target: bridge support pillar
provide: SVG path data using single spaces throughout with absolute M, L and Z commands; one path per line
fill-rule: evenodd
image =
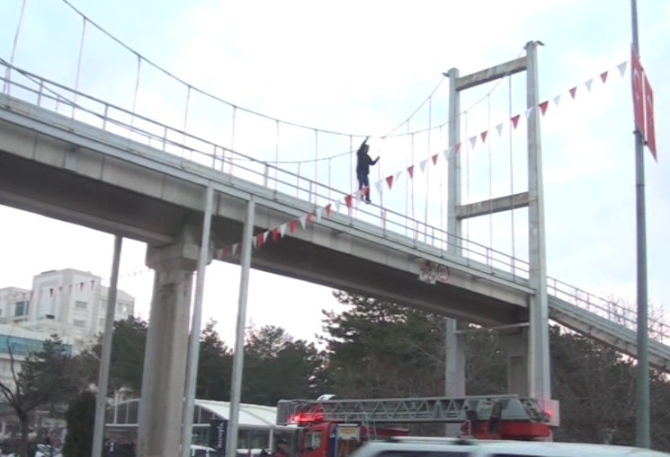
M 139 415 L 138 446 L 138 457 L 155 457 L 179 454 L 188 347 L 189 320 L 193 273 L 197 268 L 199 253 L 198 229 L 193 226 L 187 226 L 178 242 L 164 247 L 147 247 L 146 264 L 155 271 L 155 275 L 144 363 L 144 370 Z
M 466 396 L 465 351 L 465 335 L 458 332 L 459 323 L 455 319 L 445 318 L 445 325 L 446 329 L 445 340 L 446 355 L 445 366 L 445 396 Z M 446 426 L 446 437 L 458 437 L 460 434 L 460 424 L 454 424 L 448 423 Z
M 507 377 L 508 393 L 515 394 L 522 396 L 529 396 L 529 359 L 528 355 L 529 351 L 528 330 L 523 328 L 519 333 L 509 334 L 500 334 L 501 347 L 507 352 L 507 358 L 508 362 L 507 369 Z

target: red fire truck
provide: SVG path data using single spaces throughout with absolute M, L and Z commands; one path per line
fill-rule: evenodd
M 299 431 L 295 441 L 296 448 L 291 453 L 293 457 L 346 457 L 366 441 L 385 439 L 395 436 L 408 436 L 408 430 L 400 426 L 415 423 L 450 423 L 459 424 L 462 438 L 533 441 L 545 439 L 551 436 L 552 430 L 549 414 L 542 410 L 536 400 L 515 395 L 481 396 L 387 399 L 346 400 L 324 395 L 317 400 L 280 400 L 277 410 L 277 425 L 296 425 Z

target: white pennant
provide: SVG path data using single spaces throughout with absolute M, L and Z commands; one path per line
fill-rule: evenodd
M 258 237 L 254 236 L 252 238 L 252 245 L 254 249 L 257 247 L 257 238 Z
M 375 184 L 375 185 L 377 192 L 377 193 L 381 194 L 383 190 L 383 181 L 377 181 Z
M 497 125 L 496 128 L 499 137 L 500 137 L 502 133 L 503 125 L 502 123 L 501 123 Z
M 339 200 L 337 201 L 335 201 L 335 210 L 336 212 L 340 212 L 341 204 Z
M 286 236 L 285 235 L 286 230 L 287 226 L 285 222 L 284 224 L 280 225 L 279 230 L 281 238 L 282 237 Z
M 299 221 L 302 228 L 303 229 L 307 228 L 306 227 L 306 220 L 307 216 L 306 215 L 302 215 L 301 217 L 300 215 Z
M 558 106 L 559 105 L 559 101 L 560 101 L 561 96 L 560 94 L 556 96 L 553 99 L 555 106 Z
M 471 148 L 474 148 L 476 144 L 477 138 L 476 134 L 475 136 L 469 138 L 470 144 L 471 144 Z
M 585 87 L 586 85 L 587 91 L 589 91 L 590 92 L 593 81 L 593 77 L 585 82 Z
M 261 237 L 262 239 L 263 244 L 266 240 L 267 242 L 267 238 L 269 234 L 269 231 L 265 231 L 267 232 L 262 233 Z
M 533 107 L 529 107 L 531 108 L 526 109 L 525 114 L 526 118 L 528 118 L 532 112 L 533 111 Z
M 315 213 L 315 221 L 320 221 L 322 217 L 323 208 L 321 207 L 317 207 Z
M 445 158 L 448 162 L 449 158 L 450 149 L 447 149 L 443 151 L 444 158 Z
M 618 70 L 619 70 L 621 77 L 623 77 L 625 73 L 627 66 L 628 62 L 626 61 L 623 62 L 617 66 Z
M 425 169 L 427 164 L 427 160 L 424 160 L 420 162 L 420 168 L 422 172 L 425 172 Z
M 234 256 L 237 252 L 239 247 L 239 243 L 234 243 L 236 244 L 233 244 L 231 251 Z
M 402 171 L 398 172 L 394 175 L 394 185 L 399 181 L 401 176 L 404 175 L 404 172 Z

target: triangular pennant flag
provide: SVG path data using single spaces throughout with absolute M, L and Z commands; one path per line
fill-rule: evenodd
M 544 116 L 547 110 L 549 103 L 549 101 L 545 101 L 541 103 L 540 103 L 539 107 L 540 107 L 542 115 Z
M 260 234 L 256 237 L 258 238 L 257 247 L 259 250 L 264 245 L 266 236 L 267 232 L 265 232 Z
M 603 84 L 605 84 L 607 79 L 608 73 L 608 71 L 606 71 L 600 74 L 601 81 L 602 79 Z
M 553 98 L 553 100 L 556 107 L 557 105 L 558 107 L 559 103 L 561 96 L 559 93 L 558 95 Z
M 252 246 L 255 250 L 257 247 L 258 238 L 257 236 L 253 236 L 251 242 L 252 240 Z
M 84 283 L 84 282 L 80 282 L 79 285 L 80 292 L 82 289 L 83 291 Z
M 449 157 L 450 149 L 445 149 L 443 152 L 443 153 L 445 160 L 449 161 Z
M 394 180 L 396 184 L 400 179 L 402 175 L 402 172 L 396 172 L 394 176 Z
M 462 146 L 461 142 L 459 142 L 455 145 L 455 149 L 456 153 L 460 153 L 461 151 L 461 144 Z
M 385 178 L 387 184 L 390 190 L 391 189 L 392 189 L 393 184 L 394 180 L 394 176 L 392 175 L 389 176 Z
M 499 137 L 501 136 L 503 128 L 503 123 L 501 123 L 497 125 L 496 128 L 498 136 Z
M 589 91 L 590 92 L 593 81 L 593 77 L 585 82 L 585 87 L 586 85 L 587 91 Z
M 576 97 L 577 85 L 569 90 L 569 92 L 573 100 Z
M 232 245 L 231 249 L 231 253 L 232 255 L 236 255 L 238 251 L 239 247 L 239 243 L 236 243 Z
M 378 194 L 379 193 L 381 194 L 383 191 L 383 186 L 384 180 L 380 180 L 375 183 L 375 187 Z
M 487 137 L 488 131 L 484 131 L 480 134 L 481 140 L 482 138 L 482 143 L 485 143 Z
M 347 195 L 345 198 L 345 202 L 347 207 L 350 208 L 353 206 L 353 196 L 351 195 Z
M 313 224 L 315 220 L 315 214 L 312 212 L 311 212 L 306 215 L 306 221 L 307 223 L 311 223 Z
M 618 65 L 617 66 L 621 76 L 623 77 L 625 73 L 628 61 L 625 61 Z
M 525 117 L 528 118 L 529 118 L 531 113 L 532 113 L 533 109 L 533 107 L 529 107 L 531 108 L 526 109 L 525 113 Z
M 282 237 L 284 237 L 286 231 L 287 225 L 285 222 L 284 224 L 280 225 L 279 230 L 281 238 Z
M 411 179 L 413 179 L 414 169 L 415 165 L 412 165 L 407 168 L 407 171 Z
M 328 217 L 329 216 L 332 214 L 332 203 L 331 205 L 330 203 L 325 206 L 325 210 Z
M 290 231 L 290 233 L 294 233 L 297 231 L 298 225 L 298 220 L 296 219 L 291 221 L 290 221 L 289 225 Z
M 427 164 L 427 160 L 424 160 L 420 162 L 420 168 L 422 172 L 425 172 L 425 169 Z
M 341 202 L 339 201 L 335 201 L 335 211 L 338 212 L 340 211 L 341 206 Z
M 315 219 L 317 222 L 321 220 L 323 212 L 324 209 L 321 207 L 317 207 L 315 213 Z
M 470 137 L 469 139 L 471 146 L 471 148 L 474 148 L 477 140 L 477 136 L 472 136 L 474 137 Z
M 513 128 L 516 129 L 518 125 L 520 118 L 521 115 L 519 114 L 516 115 L 511 118 L 512 125 L 513 123 Z
M 279 228 L 275 228 L 272 232 L 272 237 L 273 241 L 278 242 L 281 237 L 282 236 L 280 232 Z
M 300 224 L 303 230 L 304 229 L 306 228 L 306 222 L 307 216 L 305 215 L 303 215 L 298 218 Z
M 435 165 L 436 165 L 438 158 L 439 154 L 434 154 L 431 158 L 434 166 Z
M 50 289 L 49 287 L 50 296 L 53 296 L 54 294 L 54 289 L 52 286 Z

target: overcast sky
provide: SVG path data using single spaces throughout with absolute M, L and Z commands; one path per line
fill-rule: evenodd
M 236 111 L 234 148 L 262 160 L 299 161 L 338 156 L 318 162 L 279 165 L 348 193 L 352 182 L 350 144 L 356 146 L 362 138 L 315 133 L 313 128 L 380 137 L 406 119 L 440 83 L 442 73 L 456 66 L 463 75 L 518 57 L 529 40 L 541 40 L 546 46 L 539 48 L 540 99 L 552 101 L 542 122 L 549 275 L 593 292 L 635 298 L 634 166 L 631 99 L 628 69 L 623 80 L 615 67 L 630 58 L 630 8 L 628 0 L 558 0 L 366 2 L 357 1 L 319 2 L 243 2 L 151 0 L 70 0 L 76 7 L 139 54 L 201 90 L 245 108 L 312 128 L 300 129 L 280 124 L 277 142 L 277 122 Z M 77 65 L 84 21 L 61 0 L 27 0 L 13 63 L 66 85 L 80 90 L 126 108 L 132 108 L 137 80 L 137 57 L 87 24 L 81 66 Z M 509 136 L 509 116 L 525 111 L 524 74 L 463 94 L 462 115 L 462 140 L 491 128 L 488 141 L 463 152 L 465 202 L 526 190 L 523 123 Z M 650 297 L 657 303 L 669 303 L 667 222 L 670 209 L 669 163 L 666 158 L 667 130 L 661 128 L 670 113 L 670 41 L 670 2 L 639 2 L 641 59 L 655 90 L 659 164 L 646 152 Z M 30 287 L 33 275 L 44 270 L 72 267 L 107 277 L 111 268 L 112 236 L 0 206 L 3 230 L 0 239 L 0 286 Z M 297 337 L 310 338 L 320 330 L 321 310 L 337 307 L 329 289 L 253 271 L 249 299 L 249 323 L 281 325 Z M 443 159 L 426 174 L 418 174 L 372 198 L 388 208 L 444 228 L 446 196 L 446 165 Z M 143 115 L 182 128 L 188 89 L 142 62 L 135 109 Z M 410 136 L 371 140 L 373 155 L 382 155 L 380 165 L 371 175 L 373 182 L 447 148 L 446 129 L 436 129 Z M 204 316 L 218 321 L 223 338 L 232 343 L 236 312 L 239 268 L 215 263 L 207 269 Z M 513 226 L 508 213 L 491 220 L 485 216 L 465 229 L 471 239 L 526 259 L 525 211 L 517 211 Z M 231 107 L 191 91 L 187 130 L 228 147 L 233 140 Z M 152 274 L 144 267 L 145 245 L 127 239 L 124 246 L 120 287 L 137 297 L 137 312 L 146 319 L 151 295 Z M 448 119 L 448 85 L 446 80 L 413 119 L 395 132 L 400 133 L 435 127 Z M 22 0 L 0 1 L 0 57 L 10 61 Z M 503 135 L 498 139 L 496 125 L 504 123 Z M 567 90 L 579 85 L 574 101 Z M 609 70 L 605 85 L 598 77 Z M 590 92 L 583 84 L 594 77 Z

